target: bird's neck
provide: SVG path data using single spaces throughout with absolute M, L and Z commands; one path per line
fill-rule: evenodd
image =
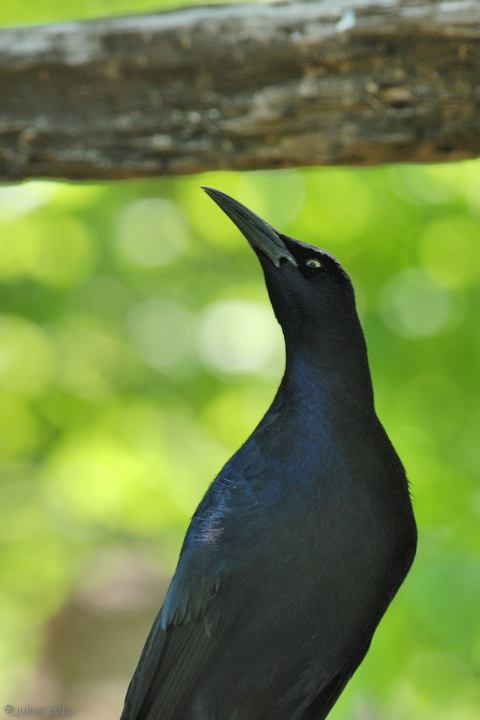
M 302 404 L 332 404 L 337 407 L 341 405 L 348 406 L 350 412 L 362 412 L 373 410 L 374 405 L 372 384 L 363 334 L 354 348 L 349 342 L 348 347 L 343 348 L 336 338 L 330 347 L 326 338 L 318 348 L 308 343 L 299 342 L 297 337 L 293 343 L 286 336 L 286 366 L 280 389 L 281 394 L 288 397 L 289 401 Z

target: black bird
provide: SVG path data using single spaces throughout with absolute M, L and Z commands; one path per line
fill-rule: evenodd
M 220 471 L 193 516 L 167 596 L 150 633 L 127 693 L 122 720 L 323 720 L 370 647 L 374 631 L 412 564 L 416 547 L 416 528 L 404 469 L 375 412 L 371 378 L 363 333 L 356 311 L 352 283 L 340 264 L 325 251 L 283 235 L 241 204 L 218 190 L 203 188 L 243 233 L 260 260 L 273 309 L 283 331 L 286 348 L 286 370 L 272 405 L 251 436 Z

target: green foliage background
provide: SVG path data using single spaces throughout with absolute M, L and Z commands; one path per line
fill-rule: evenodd
M 259 420 L 273 395 L 282 371 L 282 341 L 269 308 L 259 267 L 241 236 L 199 188 L 206 183 L 235 195 L 285 232 L 328 249 L 340 259 L 353 277 L 368 344 L 379 412 L 407 468 L 420 531 L 419 553 L 412 573 L 378 631 L 370 653 L 332 715 L 332 719 L 477 720 L 480 716 L 480 503 L 479 470 L 480 162 L 443 166 L 401 166 L 361 170 L 328 168 L 235 174 L 219 173 L 183 178 L 95 184 L 32 182 L 0 187 L 0 455 L 3 468 L 0 487 L 1 655 L 2 701 L 20 705 L 42 701 L 75 703 L 75 717 L 115 718 L 130 673 L 173 567 L 188 520 L 208 483 Z M 158 3 L 145 0 L 61 3 L 48 0 L 18 4 L 9 0 L 0 7 L 0 21 L 7 24 L 53 20 L 156 8 Z

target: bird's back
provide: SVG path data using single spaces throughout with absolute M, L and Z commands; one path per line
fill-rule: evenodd
M 192 519 L 176 575 L 165 604 L 171 617 L 157 633 L 168 646 L 169 636 L 185 634 L 190 624 L 201 639 L 188 641 L 201 649 L 189 687 L 184 673 L 181 691 L 152 708 L 152 698 L 161 694 L 179 668 L 165 668 L 165 657 L 151 682 L 148 702 L 138 714 L 125 715 L 125 720 L 272 720 L 303 720 L 316 706 L 314 718 L 323 717 L 364 655 L 380 619 L 407 572 L 414 554 L 415 531 L 403 468 L 373 412 L 349 419 L 345 411 L 325 416 L 325 406 L 301 408 L 285 399 L 278 400 L 258 428 L 218 475 Z M 140 677 L 162 662 L 154 652 L 137 671 Z M 179 662 L 177 648 L 168 662 Z

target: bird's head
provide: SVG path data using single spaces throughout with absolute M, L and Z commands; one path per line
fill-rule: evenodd
M 362 398 L 370 405 L 374 400 L 364 336 L 356 311 L 353 287 L 349 277 L 343 268 L 330 254 L 316 247 L 284 235 L 239 202 L 222 192 L 208 187 L 203 188 L 239 228 L 255 252 L 263 269 L 270 298 L 275 314 L 282 328 L 286 343 L 287 367 L 284 379 L 305 387 L 306 372 L 317 387 L 326 386 L 337 389 L 343 397 Z
M 270 298 L 275 314 L 287 337 L 292 334 L 297 338 L 304 338 L 313 348 L 331 331 L 340 341 L 343 332 L 350 334 L 352 325 L 358 325 L 353 288 L 349 277 L 338 261 L 325 251 L 282 234 L 246 207 L 223 192 L 204 186 L 207 193 L 234 222 L 246 238 L 258 257 L 263 269 Z

